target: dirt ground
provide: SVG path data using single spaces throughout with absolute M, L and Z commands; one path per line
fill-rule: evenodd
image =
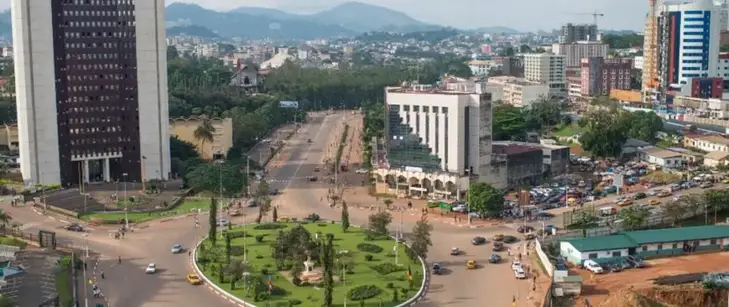
M 584 278 L 582 296 L 576 301 L 582 301 L 586 297 L 593 306 L 598 306 L 607 300 L 612 295 L 627 289 L 639 289 L 650 288 L 654 286 L 652 279 L 662 276 L 668 276 L 691 273 L 706 272 L 721 272 L 725 271 L 729 262 L 729 252 L 724 252 L 720 253 L 715 253 L 666 258 L 647 261 L 648 267 L 640 269 L 631 269 L 616 273 L 611 273 L 596 275 L 592 276 L 588 271 L 584 270 L 575 271 Z M 576 272 L 570 272 L 571 275 Z

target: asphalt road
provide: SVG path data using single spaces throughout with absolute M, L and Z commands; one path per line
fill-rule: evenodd
M 507 259 L 500 264 L 489 264 L 487 260 L 492 253 L 490 244 L 475 247 L 470 245 L 470 239 L 474 236 L 483 236 L 489 238 L 498 233 L 515 233 L 515 229 L 508 227 L 483 228 L 479 229 L 461 228 L 434 223 L 432 238 L 433 245 L 426 260 L 430 263 L 437 262 L 444 265 L 446 274 L 433 277 L 430 289 L 425 299 L 420 302 L 419 306 L 510 306 L 515 295 L 524 307 L 532 282 L 515 279 Z M 309 124 L 302 127 L 304 130 L 290 140 L 286 150 L 290 156 L 288 162 L 280 168 L 268 171 L 272 186 L 282 191 L 281 195 L 274 198 L 273 204 L 279 206 L 279 216 L 290 216 L 303 217 L 315 212 L 324 219 L 339 220 L 341 215 L 339 210 L 331 208 L 327 205 L 325 196 L 330 185 L 320 181 L 312 183 L 301 178 L 306 176 L 320 174 L 314 171 L 322 159 L 330 132 L 336 130 L 334 126 L 339 122 L 337 114 L 321 119 L 311 119 Z M 350 221 L 356 225 L 366 225 L 369 211 L 354 209 L 350 209 Z M 476 260 L 480 266 L 477 270 L 467 270 L 465 264 L 467 260 Z M 451 247 L 458 247 L 466 252 L 464 256 L 450 256 Z M 414 223 L 405 221 L 401 224 L 406 233 L 413 227 Z M 395 214 L 391 231 L 400 226 L 399 216 Z M 507 258 L 506 252 L 501 252 L 502 257 Z M 308 138 L 312 138 L 312 143 L 307 143 Z

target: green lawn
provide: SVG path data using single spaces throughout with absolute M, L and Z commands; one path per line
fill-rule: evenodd
M 128 215 L 129 221 L 135 223 L 142 222 L 164 217 L 172 216 L 189 213 L 194 209 L 201 209 L 205 210 L 209 208 L 211 202 L 204 200 L 185 200 L 183 203 L 173 209 L 169 210 L 148 213 L 138 212 L 130 212 Z M 124 212 L 111 212 L 107 213 L 103 212 L 99 212 L 80 216 L 86 220 L 98 220 L 104 223 L 111 223 L 116 222 L 125 218 Z
M 395 240 L 384 240 L 366 241 L 362 230 L 352 227 L 344 234 L 341 229 L 341 225 L 324 222 L 302 224 L 314 238 L 318 232 L 321 240 L 328 232 L 334 235 L 335 253 L 347 252 L 353 264 L 346 274 L 346 288 L 340 279 L 341 269 L 335 270 L 334 306 L 343 306 L 345 296 L 348 290 L 361 285 L 374 285 L 383 291 L 379 295 L 364 302 L 366 306 L 395 306 L 416 294 L 420 286 L 423 274 L 421 264 L 408 258 L 404 248 L 398 248 L 399 271 L 382 275 L 371 267 L 380 264 L 396 264 L 393 249 Z M 223 284 L 219 284 L 219 263 L 224 262 L 225 255 L 224 248 L 225 242 L 222 238 L 218 240 L 218 261 L 214 263 L 200 263 L 200 267 L 208 278 L 222 288 L 242 299 L 259 306 L 288 306 L 292 300 L 300 301 L 300 306 L 320 307 L 323 302 L 324 290 L 315 285 L 297 286 L 293 284 L 287 272 L 278 272 L 272 254 L 271 244 L 275 241 L 279 230 L 266 230 L 254 229 L 255 225 L 247 225 L 245 231 L 249 236 L 245 238 L 236 238 L 232 240 L 233 259 L 241 260 L 244 242 L 247 246 L 250 265 L 249 271 L 253 277 L 267 280 L 263 272 L 270 274 L 274 286 L 279 294 L 273 295 L 266 301 L 255 302 L 252 291 L 243 290 L 244 281 L 236 282 L 235 290 L 230 290 L 231 286 L 227 277 Z M 360 251 L 356 246 L 361 243 L 375 244 L 383 249 L 379 252 L 371 253 Z M 210 254 L 211 242 L 207 239 L 204 243 L 206 252 L 199 252 L 206 257 Z M 407 278 L 408 266 L 413 273 L 412 288 Z M 284 231 L 288 231 L 299 224 L 291 223 L 285 225 Z M 243 233 L 243 227 L 233 228 L 233 233 Z M 393 302 L 393 291 L 398 291 L 398 302 Z M 360 307 L 360 302 L 348 301 L 348 305 Z M 256 239 L 257 235 L 263 235 L 263 242 L 258 243 Z M 372 261 L 366 261 L 366 255 L 372 255 Z M 402 289 L 407 289 L 407 295 L 403 295 Z M 322 268 L 316 265 L 317 270 Z
M 55 273 L 55 280 L 57 292 L 59 296 L 62 307 L 70 307 L 74 304 L 71 284 L 72 278 L 69 266 L 71 261 L 70 257 L 66 256 L 59 261 L 59 265 L 60 269 Z
M 585 129 L 580 127 L 575 123 L 568 126 L 561 126 L 556 132 L 555 130 L 555 135 L 559 137 L 567 137 L 572 136 L 576 134 L 581 133 L 585 131 Z

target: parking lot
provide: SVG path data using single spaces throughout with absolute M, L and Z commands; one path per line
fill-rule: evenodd
M 626 289 L 631 289 L 649 288 L 654 284 L 651 279 L 663 276 L 668 276 L 691 273 L 708 272 L 724 272 L 729 262 L 729 252 L 716 253 L 704 254 L 648 260 L 647 262 L 648 266 L 644 268 L 638 268 L 628 269 L 620 272 L 599 274 L 593 276 L 589 271 L 576 269 L 570 270 L 570 275 L 577 274 L 583 277 L 584 282 L 582 292 L 582 296 L 588 299 L 593 306 L 597 306 L 613 294 Z

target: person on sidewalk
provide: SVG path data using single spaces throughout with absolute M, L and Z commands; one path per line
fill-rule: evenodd
M 101 278 L 102 280 L 105 279 L 105 275 L 103 269 L 100 273 Z

